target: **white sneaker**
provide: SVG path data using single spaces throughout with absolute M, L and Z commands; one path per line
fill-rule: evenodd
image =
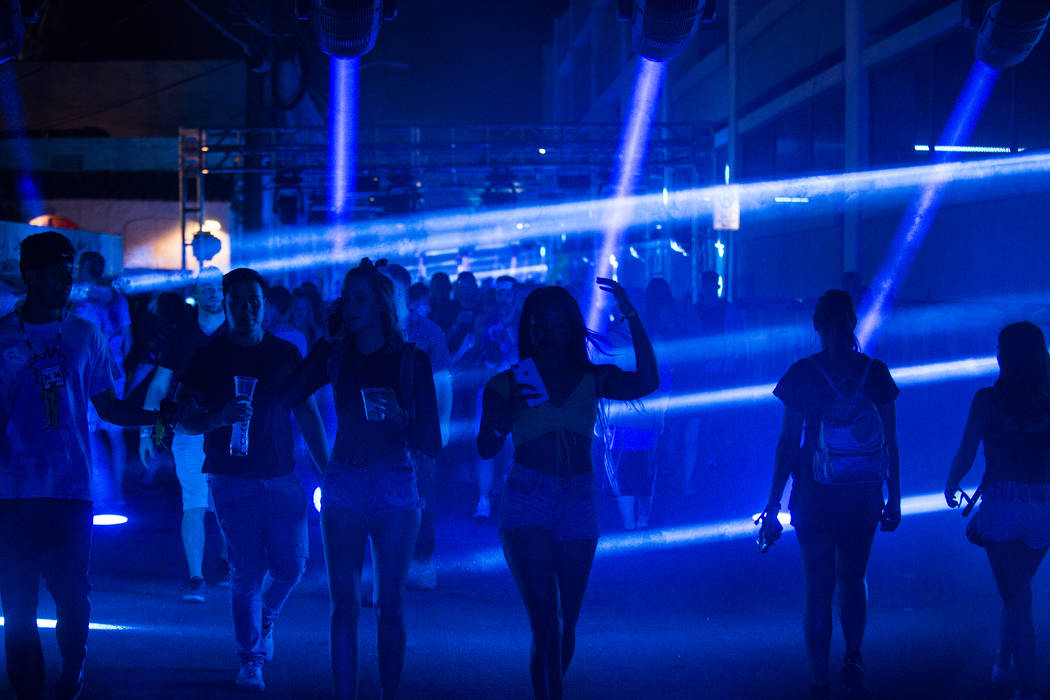
M 406 587 L 412 590 L 425 591 L 431 591 L 435 589 L 437 581 L 436 568 L 432 561 L 420 562 L 413 560 L 410 566 Z
M 265 691 L 265 684 L 262 675 L 262 667 L 260 663 L 253 660 L 241 665 L 239 670 L 235 678 L 235 685 L 245 690 L 260 692 Z
M 481 496 L 478 501 L 475 513 L 473 517 L 476 519 L 488 519 L 491 515 L 491 511 L 490 500 L 488 496 Z

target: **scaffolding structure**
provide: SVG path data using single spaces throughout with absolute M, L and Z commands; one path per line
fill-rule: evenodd
M 546 204 L 608 196 L 621 145 L 622 124 L 553 124 L 547 125 L 415 126 L 362 127 L 357 131 L 356 179 L 351 206 L 353 220 L 428 211 L 481 208 L 484 191 L 499 177 L 512 176 L 517 205 Z M 212 129 L 188 128 L 179 131 L 180 213 L 185 237 L 196 226 L 202 231 L 207 180 L 215 175 L 233 178 L 234 200 L 231 236 L 235 262 L 238 244 L 248 236 L 288 236 L 294 225 L 324 225 L 328 220 L 328 133 L 320 128 Z M 637 178 L 639 192 L 693 187 L 714 182 L 713 133 L 709 126 L 690 123 L 653 123 L 644 172 Z M 245 196 L 253 187 L 261 210 L 261 230 L 245 231 Z M 396 202 L 392 191 L 407 180 L 417 190 L 409 212 L 404 197 Z M 695 242 L 697 225 L 689 238 Z

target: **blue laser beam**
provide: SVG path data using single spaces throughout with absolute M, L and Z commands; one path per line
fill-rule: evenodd
M 631 219 L 632 193 L 640 173 L 643 168 L 654 117 L 666 72 L 666 63 L 652 61 L 639 56 L 627 117 L 622 133 L 613 194 L 614 205 L 607 211 L 604 223 L 602 244 L 596 267 L 597 277 L 615 277 L 613 261 L 622 255 L 622 239 Z M 602 312 L 603 305 L 601 297 L 595 294 L 592 298 L 589 311 L 588 326 L 597 329 L 605 316 Z
M 937 171 L 933 171 L 907 209 L 894 236 L 890 251 L 871 284 L 869 293 L 861 304 L 857 334 L 861 346 L 866 346 L 873 337 L 891 303 L 895 289 L 907 274 L 938 212 L 948 180 Z M 934 162 L 943 162 L 956 153 L 944 148 L 966 146 L 997 81 L 1000 71 L 978 60 L 973 66 L 937 143 L 943 147 L 935 149 Z
M 708 523 L 603 535 L 597 545 L 597 556 L 613 556 L 640 552 L 670 549 L 756 537 L 758 529 L 753 518 L 741 518 Z M 496 548 L 489 548 L 449 562 L 442 562 L 442 569 L 487 572 L 507 568 L 502 552 Z M 915 494 L 901 499 L 902 516 L 907 517 L 949 511 L 942 493 Z M 777 517 L 785 527 L 785 534 L 792 531 L 788 514 L 782 513 Z
M 8 151 L 11 162 L 15 164 L 15 187 L 19 203 L 21 220 L 26 222 L 43 212 L 41 192 L 34 172 L 25 120 L 24 107 L 21 93 L 17 80 L 14 63 L 8 63 L 0 66 L 0 124 L 5 132 L 11 136 L 3 140 L 3 148 Z
M 350 212 L 356 172 L 356 160 L 358 80 L 359 59 L 330 58 L 329 113 L 329 210 L 334 221 L 344 221 Z
M 278 242 L 269 241 L 241 246 L 241 263 L 265 274 L 355 263 L 363 257 L 417 258 L 431 251 L 450 251 L 482 242 L 493 248 L 558 237 L 588 236 L 600 232 L 609 210 L 624 203 L 606 199 L 475 212 L 467 211 L 392 219 L 356 222 L 342 227 L 315 226 L 297 228 Z M 714 200 L 731 188 L 743 212 L 756 212 L 768 209 L 775 196 L 805 196 L 810 200 L 807 210 L 840 202 L 842 196 L 862 190 L 866 197 L 898 193 L 929 181 L 1010 185 L 1011 179 L 1050 174 L 1050 153 L 1030 153 L 968 162 L 952 162 L 725 186 L 716 186 L 634 196 L 629 198 L 630 225 L 640 225 L 657 221 L 684 221 L 711 215 Z M 127 280 L 132 293 L 185 285 L 185 280 L 173 271 L 130 276 Z M 336 249 L 332 245 L 337 238 L 350 235 L 356 244 Z M 520 231 L 507 222 L 528 222 L 530 227 Z

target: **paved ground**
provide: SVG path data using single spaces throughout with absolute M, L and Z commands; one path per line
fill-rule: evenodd
M 637 539 L 635 546 L 598 556 L 579 627 L 578 653 L 567 678 L 567 697 L 606 700 L 622 698 L 800 698 L 807 695 L 808 681 L 801 637 L 801 571 L 796 544 L 791 534 L 763 557 L 749 538 L 721 541 L 668 543 L 657 529 Z M 128 628 L 91 632 L 86 698 L 220 698 L 239 695 L 231 682 L 236 668 L 227 593 L 211 587 L 205 605 L 183 605 L 174 598 L 182 568 L 174 499 L 163 485 L 133 497 L 132 523 L 122 528 L 95 528 L 93 620 Z M 865 650 L 873 689 L 884 698 L 999 698 L 1008 694 L 988 684 L 998 618 L 997 598 L 983 553 L 963 540 L 961 518 L 947 512 L 907 517 L 898 534 L 878 536 L 870 569 L 871 611 Z M 467 498 L 448 493 L 439 525 L 439 590 L 408 593 L 409 647 L 402 698 L 528 698 L 528 632 L 524 611 L 510 577 L 497 554 L 495 525 L 469 520 Z M 270 698 L 310 698 L 330 695 L 325 576 L 317 525 L 311 528 L 313 556 L 305 579 L 292 597 L 277 628 L 277 657 L 264 671 Z M 700 498 L 664 497 L 657 518 L 666 525 L 709 521 Z M 378 698 L 374 622 L 366 616 L 360 635 L 363 658 L 361 698 Z M 1044 641 L 1050 633 L 1050 587 L 1045 571 L 1037 579 L 1037 626 Z M 57 673 L 57 651 L 51 631 L 43 631 L 51 674 Z M 610 503 L 605 528 L 611 542 L 620 530 Z M 54 617 L 45 593 L 40 617 Z M 1040 659 L 1046 669 L 1050 644 L 1043 644 Z M 842 654 L 840 637 L 836 637 L 834 656 Z M 0 680 L 0 697 L 11 690 Z

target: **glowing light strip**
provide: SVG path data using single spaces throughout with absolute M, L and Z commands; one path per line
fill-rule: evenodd
M 330 246 L 337 234 L 328 226 L 300 227 L 276 245 L 271 241 L 258 244 L 257 255 L 252 257 L 252 243 L 242 247 L 241 261 L 263 273 L 355 263 L 365 256 L 414 258 L 426 250 L 457 250 L 481 241 L 513 244 L 559 236 L 588 236 L 599 231 L 605 215 L 613 207 L 612 200 L 590 200 L 553 205 L 361 222 L 342 227 L 339 235 L 351 235 L 360 245 L 321 252 L 311 250 L 326 244 Z M 630 197 L 630 226 L 656 221 L 686 220 L 711 214 L 713 199 L 728 196 L 723 192 L 732 187 L 743 212 L 767 209 L 770 200 L 787 189 L 806 194 L 811 203 L 857 191 L 892 192 L 931 180 L 942 182 L 970 182 L 1050 173 L 1050 153 L 1023 155 L 812 177 L 784 181 L 701 188 L 669 192 L 665 207 L 663 193 Z M 131 293 L 162 288 L 170 284 L 189 284 L 174 272 L 135 276 L 127 282 Z M 504 226 L 508 220 L 530 220 L 530 228 L 522 232 Z
M 358 90 L 358 59 L 344 59 L 330 58 L 329 157 L 329 209 L 338 221 L 349 213 L 356 171 L 357 94 Z
M 118 514 L 97 514 L 93 516 L 93 524 L 97 526 L 107 526 L 122 525 L 127 523 L 128 519 L 126 516 Z
M 526 277 L 534 275 L 546 275 L 550 268 L 544 264 L 535 265 L 481 271 L 471 270 L 476 279 L 497 278 L 504 275 L 518 277 Z
M 778 196 L 774 197 L 774 201 L 778 203 L 809 203 L 809 197 L 798 197 Z
M 650 410 L 670 413 L 743 403 L 756 403 L 774 400 L 773 391 L 776 385 L 772 383 L 762 384 L 675 395 L 653 399 L 645 399 L 630 403 L 616 402 L 609 407 L 610 416 L 629 415 L 638 411 Z M 957 360 L 896 368 L 890 370 L 891 375 L 898 386 L 934 383 L 987 376 L 997 373 L 998 369 L 997 359 L 993 356 Z
M 666 71 L 666 63 L 651 61 L 639 56 L 634 86 L 631 97 L 628 115 L 621 141 L 613 199 L 616 205 L 609 211 L 603 227 L 603 241 L 596 268 L 597 277 L 616 277 L 612 261 L 621 255 L 622 238 L 632 216 L 630 195 L 643 166 L 651 131 L 652 123 Z M 593 329 L 599 328 L 603 313 L 604 301 L 596 292 L 592 294 L 587 325 Z
M 758 531 L 753 518 L 742 518 L 710 523 L 603 535 L 598 542 L 597 555 L 625 554 L 648 550 L 670 549 L 715 542 L 757 537 Z M 500 549 L 490 548 L 440 567 L 450 569 L 491 571 L 507 567 Z M 902 498 L 901 505 L 902 517 L 934 513 L 949 510 L 941 493 L 915 495 Z M 784 526 L 785 533 L 792 531 L 788 513 L 780 513 L 778 519 Z
M 934 170 L 905 213 L 899 225 L 889 252 L 871 285 L 869 293 L 860 305 L 858 326 L 856 334 L 861 346 L 866 346 L 874 335 L 891 303 L 895 289 L 907 274 L 939 210 L 944 187 L 950 181 Z M 980 61 L 975 62 L 937 143 L 949 146 L 966 146 L 998 79 L 999 71 Z
M 93 622 L 89 624 L 89 630 L 108 631 L 122 631 L 135 629 L 133 627 L 107 624 Z M 45 619 L 37 618 L 36 622 L 39 629 L 55 629 L 57 625 L 57 621 L 53 619 Z M 4 617 L 0 616 L 0 627 L 5 626 Z
M 1010 153 L 1014 151 L 1009 147 L 966 146 L 935 145 L 932 150 L 936 152 L 961 153 Z M 915 145 L 913 149 L 917 152 L 929 152 L 932 148 L 928 145 Z M 1017 151 L 1020 152 L 1025 148 L 1018 148 Z

